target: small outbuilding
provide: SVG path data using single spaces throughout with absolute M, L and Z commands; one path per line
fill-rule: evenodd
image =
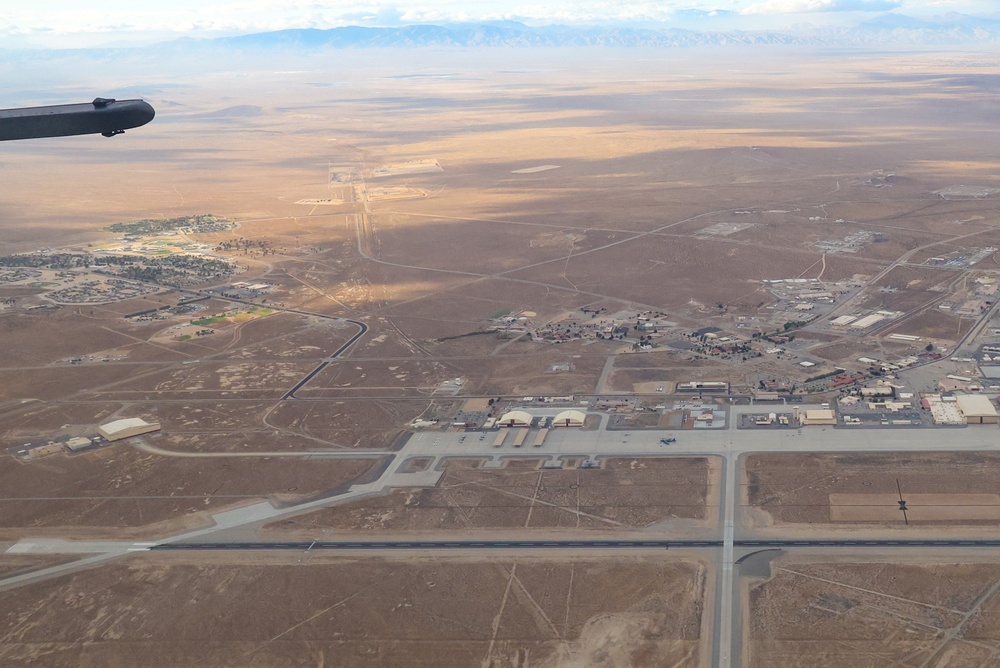
M 149 423 L 139 418 L 128 418 L 118 420 L 99 426 L 98 431 L 100 435 L 109 441 L 115 441 L 130 437 L 161 430 L 159 423 Z
M 531 414 L 524 411 L 517 410 L 510 411 L 502 415 L 495 425 L 499 427 L 529 427 L 533 419 Z
M 586 417 L 584 412 L 577 410 L 568 410 L 560 412 L 553 420 L 552 427 L 583 427 Z
M 85 437 L 76 437 L 68 439 L 65 443 L 66 448 L 72 452 L 75 452 L 88 447 L 92 445 L 91 439 Z
M 972 394 L 970 395 L 957 395 L 957 403 L 958 407 L 965 419 L 967 424 L 997 424 L 1000 420 L 1000 415 L 993 403 L 987 396 Z

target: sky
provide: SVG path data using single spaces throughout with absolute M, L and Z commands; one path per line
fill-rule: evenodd
M 1000 4 L 995 0 L 541 0 L 532 3 L 521 0 L 427 0 L 376 5 L 355 0 L 165 0 L 156 3 L 137 0 L 32 0 L 23 2 L 4 2 L 0 8 L 0 46 L 36 46 L 69 48 L 133 42 L 151 42 L 183 36 L 206 37 L 295 28 L 331 28 L 346 25 L 384 26 L 455 21 L 515 20 L 530 24 L 659 24 L 690 29 L 717 30 L 775 28 L 801 23 L 846 25 L 890 11 L 920 17 L 956 12 L 1000 17 Z

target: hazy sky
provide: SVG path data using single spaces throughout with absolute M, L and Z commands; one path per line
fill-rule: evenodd
M 511 19 L 534 23 L 595 23 L 656 21 L 694 29 L 756 28 L 806 22 L 819 24 L 858 21 L 889 10 L 920 17 L 952 11 L 995 15 L 1000 9 L 997 0 L 553 0 L 534 3 L 521 0 L 428 0 L 380 5 L 349 0 L 164 0 L 155 3 L 142 0 L 31 0 L 20 2 L 4 2 L 0 10 L 0 43 L 12 46 L 14 42 L 52 46 L 74 46 L 137 39 L 162 39 L 188 34 L 196 36 L 241 33 L 297 27 L 329 28 L 344 25 L 392 25 L 420 22 Z

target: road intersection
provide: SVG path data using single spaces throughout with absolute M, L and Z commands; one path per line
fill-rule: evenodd
M 975 451 L 1000 450 L 1000 435 L 995 427 L 920 429 L 868 429 L 821 427 L 758 429 L 735 429 L 740 414 L 760 412 L 760 406 L 731 406 L 727 429 L 614 431 L 605 429 L 606 415 L 598 429 L 552 429 L 541 447 L 493 447 L 493 433 L 428 431 L 405 435 L 392 451 L 328 449 L 294 454 L 319 459 L 385 458 L 376 479 L 351 486 L 340 494 L 291 505 L 277 505 L 265 500 L 213 514 L 208 525 L 167 537 L 150 537 L 145 541 L 74 541 L 46 538 L 24 538 L 7 549 L 8 554 L 75 555 L 81 558 L 0 580 L 0 591 L 152 550 L 357 550 L 397 552 L 408 550 L 468 550 L 504 552 L 508 550 L 667 549 L 708 550 L 716 554 L 714 647 L 713 666 L 735 666 L 741 635 L 738 566 L 740 558 L 760 549 L 863 547 L 954 547 L 997 548 L 1000 541 L 967 539 L 943 540 L 900 540 L 882 537 L 844 539 L 832 538 L 809 539 L 744 536 L 739 531 L 741 503 L 741 458 L 749 453 Z M 500 467 L 508 459 L 542 458 L 545 466 L 561 466 L 566 458 L 593 460 L 624 457 L 691 457 L 719 457 L 722 461 L 718 516 L 714 535 L 646 540 L 630 536 L 619 539 L 538 540 L 534 538 L 494 540 L 438 540 L 261 542 L 256 531 L 265 524 L 371 496 L 387 494 L 391 489 L 435 487 L 441 478 L 445 460 L 460 458 L 484 459 L 484 467 Z M 138 443 L 134 446 L 159 455 L 185 456 Z M 667 435 L 677 437 L 677 442 L 668 446 L 660 441 Z M 425 460 L 425 467 L 411 466 L 416 459 Z

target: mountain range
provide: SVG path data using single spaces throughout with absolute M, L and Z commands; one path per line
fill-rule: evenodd
M 828 46 L 957 45 L 961 44 L 1000 43 L 1000 19 L 952 13 L 930 19 L 919 19 L 900 14 L 890 13 L 852 27 L 800 25 L 781 30 L 737 30 L 705 31 L 673 28 L 618 26 L 571 26 L 561 25 L 531 26 L 511 21 L 468 24 L 414 25 L 395 27 L 370 27 L 352 26 L 329 29 L 292 29 L 194 41 L 233 48 L 310 50 L 336 48 L 451 46 L 464 47 L 556 47 L 579 46 L 640 47 L 672 47 L 770 44 Z
M 119 44 L 90 48 L 105 54 L 195 54 L 224 50 L 234 54 L 253 52 L 308 52 L 320 50 L 354 48 L 467 47 L 683 47 L 758 45 L 782 45 L 828 47 L 901 47 L 990 45 L 1000 44 L 1000 13 L 995 17 L 951 13 L 929 18 L 916 18 L 895 12 L 887 13 L 853 26 L 798 24 L 781 29 L 737 30 L 741 17 L 734 12 L 714 12 L 710 18 L 690 9 L 678 16 L 674 26 L 658 23 L 619 25 L 554 25 L 532 26 L 514 21 L 426 24 L 385 27 L 349 26 L 326 29 L 289 29 L 232 36 L 194 38 L 188 37 L 139 46 Z M 9 54 L 20 50 L 25 58 L 43 58 L 67 52 L 80 53 L 78 49 L 24 49 L 15 47 L 2 50 Z M 707 25 L 718 29 L 702 29 Z

